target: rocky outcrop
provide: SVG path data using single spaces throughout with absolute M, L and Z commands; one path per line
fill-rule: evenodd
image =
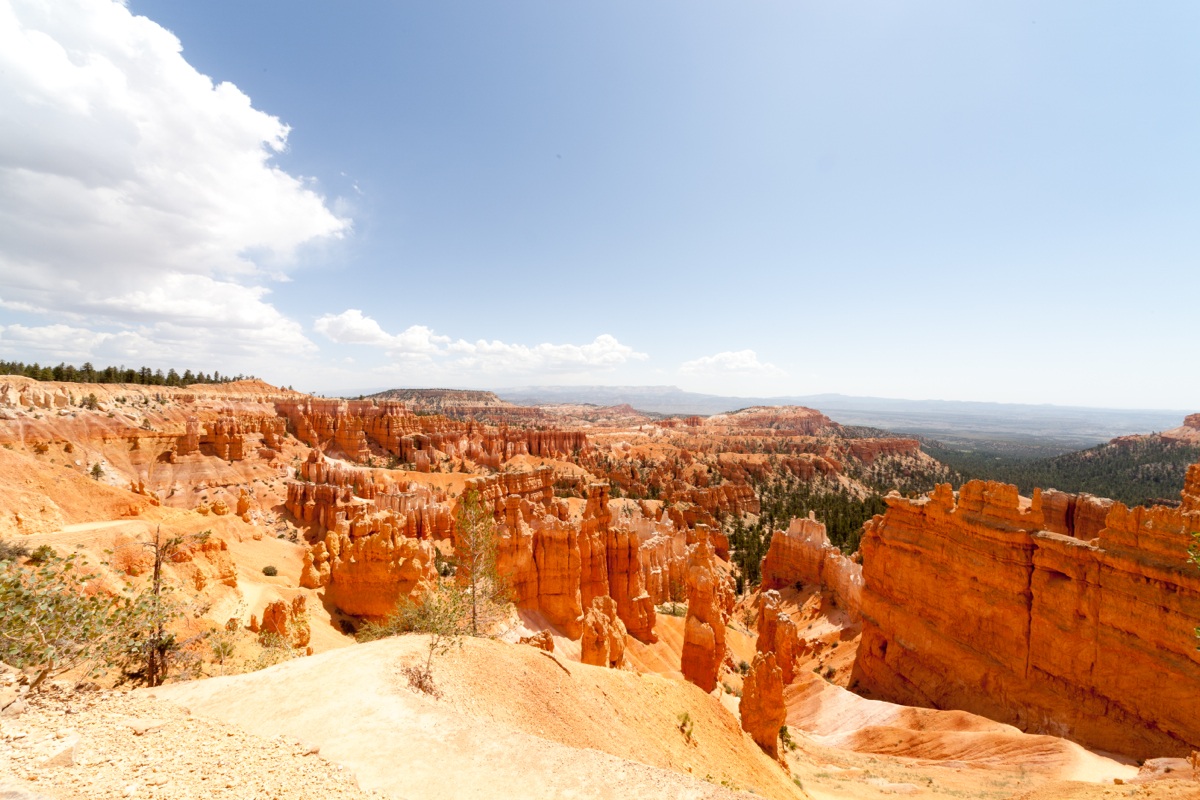
M 688 591 L 688 612 L 685 622 L 684 641 L 681 660 L 681 670 L 685 678 L 708 693 L 716 687 L 720 668 L 726 653 L 726 623 L 733 606 L 734 594 L 727 579 L 717 569 L 712 547 L 703 539 L 693 547 L 689 563 L 687 583 Z
M 210 535 L 198 537 L 187 537 L 181 544 L 170 551 L 169 559 L 175 566 L 176 572 L 187 577 L 197 591 L 201 591 L 210 585 L 217 584 L 233 587 L 238 585 L 237 569 L 225 540 L 219 537 Z
M 1086 541 L 1097 538 L 1104 527 L 1108 515 L 1114 503 L 1111 499 L 1095 497 L 1089 494 L 1073 494 L 1051 489 L 1041 491 L 1044 526 L 1046 530 Z
M 686 601 L 688 548 L 685 534 L 681 534 L 672 526 L 650 523 L 640 533 L 641 542 L 639 556 L 642 568 L 644 586 L 654 606 L 669 602 L 682 602 Z
M 1186 476 L 1185 484 L 1181 496 L 1181 510 L 1185 513 L 1200 514 L 1200 463 L 1190 466 Z
M 967 710 L 1037 732 L 1069 737 L 1087 745 L 1140 757 L 1188 752 L 1200 745 L 1200 658 L 1193 633 L 1200 622 L 1200 572 L 1186 558 L 1193 533 L 1200 531 L 1200 518 L 1189 506 L 1132 508 L 1113 503 L 1102 528 L 1091 540 L 1048 530 L 1042 493 L 1020 499 L 1014 486 L 974 481 L 963 486 L 956 496 L 946 484 L 919 501 L 889 496 L 887 513 L 868 523 L 862 546 L 864 568 L 863 633 L 853 675 L 854 684 L 869 695 L 907 704 Z M 1057 509 L 1049 523 L 1063 528 Z
M 347 614 L 376 618 L 387 617 L 401 600 L 416 597 L 437 579 L 434 540 L 450 537 L 453 529 L 452 510 L 429 489 L 409 484 L 403 492 L 397 486 L 376 484 L 368 470 L 355 470 L 331 464 L 315 452 L 301 468 L 302 480 L 289 483 L 286 507 L 297 519 L 315 529 L 300 577 L 300 585 L 309 588 L 326 587 L 326 599 Z
M 847 449 L 850 456 L 868 465 L 883 456 L 897 456 L 914 457 L 920 453 L 920 441 L 915 439 L 893 438 L 865 438 L 848 440 Z
M 307 648 L 311 638 L 311 633 L 305 595 L 296 595 L 290 603 L 284 600 L 277 600 L 270 603 L 264 608 L 259 629 L 260 634 L 276 634 L 292 648 Z
M 783 607 L 780 594 L 773 590 L 764 590 L 760 596 L 759 601 L 756 648 L 759 653 L 774 653 L 775 663 L 780 667 L 783 684 L 790 684 L 795 678 L 795 659 L 800 654 L 802 643 L 798 629 Z
M 641 556 L 641 543 L 637 532 L 627 529 L 610 527 L 605 536 L 605 556 L 609 590 L 617 605 L 617 613 L 631 635 L 643 642 L 658 641 L 654 631 L 656 620 L 654 602 L 645 588 Z
M 727 427 L 758 432 L 768 432 L 776 434 L 813 436 L 837 427 L 836 423 L 820 412 L 810 408 L 799 406 L 756 406 L 734 412 L 711 416 L 703 423 L 707 427 Z
M 711 525 L 715 525 L 715 518 L 727 515 L 756 514 L 760 511 L 759 501 L 753 487 L 747 484 L 724 483 L 715 486 L 705 487 L 690 487 L 680 486 L 670 488 L 665 496 L 667 500 L 677 503 L 690 503 L 706 515 L 700 519 Z
M 518 639 L 518 644 L 526 644 L 547 652 L 554 652 L 554 642 L 553 635 L 547 630 L 543 630 L 528 636 L 523 636 Z
M 583 631 L 580 641 L 582 663 L 600 666 L 618 668 L 624 664 L 624 658 L 626 629 L 617 613 L 617 604 L 612 598 L 605 596 L 593 598 L 591 606 L 584 618 Z
M 167 457 L 173 462 L 178 458 L 202 453 L 231 462 L 240 461 L 259 452 L 260 447 L 277 448 L 281 438 L 286 435 L 286 421 L 278 417 L 259 414 L 241 414 L 225 411 L 215 418 L 205 422 L 195 415 L 189 415 L 185 420 L 183 434 L 176 437 L 173 449 Z
M 816 586 L 831 593 L 838 607 L 847 611 L 852 620 L 857 620 L 861 605 L 863 579 L 862 568 L 829 542 L 825 526 L 810 515 L 809 518 L 792 519 L 787 531 L 778 531 L 773 534 L 767 553 L 761 564 L 762 583 L 763 589 L 780 589 L 799 584 Z
M 784 683 L 782 671 L 777 665 L 774 653 L 756 653 L 744 680 L 740 706 L 741 726 L 767 754 L 774 758 L 779 758 L 778 748 L 780 728 L 786 723 L 787 715 L 783 691 Z
M 374 453 L 394 456 L 400 462 L 413 465 L 420 471 L 427 471 L 441 458 L 466 459 L 495 469 L 515 457 L 523 455 L 560 458 L 588 450 L 587 434 L 577 431 L 500 426 L 489 427 L 436 414 L 415 414 L 400 402 L 384 400 L 361 400 L 353 401 L 306 398 L 280 400 L 276 404 L 277 413 L 287 419 L 290 430 L 301 441 L 325 451 L 339 453 L 355 461 L 366 462 Z
M 498 528 L 497 569 L 508 581 L 518 607 L 540 611 L 571 639 L 581 635 L 585 611 L 596 597 L 608 596 L 615 601 L 618 615 L 631 635 L 645 642 L 656 642 L 654 602 L 645 588 L 641 548 L 642 541 L 637 528 L 614 524 L 606 483 L 592 483 L 581 520 L 569 521 L 566 504 L 552 497 L 553 471 L 547 468 L 525 473 L 506 473 L 470 481 L 464 494 L 475 493 L 495 515 Z

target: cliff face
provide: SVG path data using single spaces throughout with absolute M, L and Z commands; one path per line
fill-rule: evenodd
M 1191 466 L 1188 471 L 1185 484 L 1181 497 L 1181 510 L 1186 513 L 1200 513 L 1200 463 Z
M 1041 493 L 1045 530 L 1086 541 L 1097 538 L 1105 525 L 1108 514 L 1114 505 L 1113 501 L 1106 498 L 1100 498 L 1087 494 L 1074 494 L 1053 490 L 1046 490 Z
M 361 462 L 376 454 L 388 454 L 425 472 L 440 458 L 465 459 L 494 468 L 517 456 L 561 457 L 588 450 L 587 434 L 577 431 L 512 428 L 502 425 L 494 428 L 432 414 L 415 414 L 399 402 L 363 400 L 354 401 L 305 398 L 276 401 L 276 413 L 285 418 L 291 431 L 300 441 L 324 451 L 335 452 Z
M 379 490 L 367 472 L 329 464 L 316 452 L 301 466 L 302 481 L 288 483 L 286 507 L 297 519 L 315 526 L 317 538 L 306 555 L 300 583 L 306 588 L 326 587 L 326 598 L 345 613 L 376 618 L 389 615 L 400 600 L 417 596 L 436 579 L 434 540 L 450 536 L 453 527 L 451 509 L 426 489 L 411 486 L 412 491 Z
M 594 599 L 584 619 L 584 627 L 581 639 L 581 659 L 582 663 L 598 666 L 618 668 L 622 666 L 624 659 L 626 628 L 617 615 L 616 604 L 611 597 L 601 596 Z
M 1193 630 L 1200 624 L 1200 572 L 1187 559 L 1187 549 L 1200 523 L 1194 500 L 1200 471 L 1193 466 L 1181 508 L 1132 508 L 1113 503 L 1100 530 L 1094 531 L 1095 498 L 1053 499 L 1049 511 L 1039 491 L 1030 502 L 1018 497 L 1015 487 L 974 481 L 963 486 L 957 497 L 946 484 L 919 501 L 889 496 L 887 513 L 868 523 L 863 541 L 863 636 L 854 671 L 855 685 L 871 695 L 906 704 L 968 710 L 1036 732 L 1065 736 L 1090 746 L 1140 757 L 1183 754 L 1200 745 L 1200 659 Z
M 498 570 L 510 580 L 518 607 L 540 611 L 573 639 L 583 632 L 584 613 L 597 597 L 611 597 L 621 621 L 630 634 L 643 641 L 654 642 L 654 600 L 646 590 L 640 526 L 630 527 L 634 520 L 615 525 L 609 505 L 608 484 L 592 483 L 582 518 L 576 522 L 568 519 L 566 504 L 552 496 L 553 470 L 545 468 L 526 473 L 501 474 L 468 482 L 467 491 L 476 491 L 493 510 L 499 523 Z M 657 544 L 648 553 L 658 553 Z
M 830 543 L 824 525 L 811 518 L 792 520 L 787 531 L 778 531 L 773 534 L 770 545 L 761 565 L 762 585 L 764 590 L 781 589 L 799 583 L 818 586 L 823 590 L 831 591 L 839 607 L 846 609 L 851 618 L 857 620 L 862 602 L 862 567 L 847 557 Z

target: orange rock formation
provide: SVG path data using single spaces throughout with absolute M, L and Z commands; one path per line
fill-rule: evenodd
M 862 586 L 862 568 L 829 542 L 825 526 L 811 517 L 792 520 L 787 531 L 775 531 L 761 566 L 763 589 L 781 589 L 797 583 L 817 586 L 832 593 L 838 606 L 848 611 L 852 619 L 857 619 L 861 604 Z
M 614 525 L 606 483 L 592 483 L 581 520 L 569 520 L 566 504 L 553 498 L 553 470 L 543 468 L 525 473 L 504 473 L 468 481 L 466 493 L 475 492 L 494 510 L 499 527 L 497 568 L 509 580 L 518 607 L 540 611 L 573 639 L 583 632 L 584 612 L 597 597 L 609 596 L 616 604 L 617 613 L 630 634 L 643 641 L 654 642 L 654 600 L 645 589 L 645 575 L 652 567 L 642 563 L 642 534 L 649 526 L 641 517 Z M 656 541 L 649 550 L 648 562 L 666 546 Z
M 784 611 L 779 593 L 773 590 L 764 590 L 760 596 L 756 648 L 759 653 L 773 653 L 779 666 L 784 684 L 790 684 L 795 678 L 795 660 L 803 645 L 796 625 Z
M 701 540 L 693 547 L 689 563 L 687 582 L 688 592 L 688 612 L 685 623 L 684 641 L 681 659 L 681 670 L 685 678 L 708 693 L 716 687 L 720 667 L 725 658 L 726 623 L 733 607 L 734 594 L 728 580 L 716 569 L 714 552 L 707 541 Z
M 309 645 L 311 634 L 305 595 L 296 595 L 290 603 L 283 600 L 278 600 L 268 604 L 263 610 L 261 623 L 258 625 L 260 633 L 273 633 L 278 635 L 293 648 L 303 648 Z
M 767 754 L 774 758 L 779 758 L 778 745 L 780 728 L 786 723 L 787 715 L 783 692 L 784 684 L 783 673 L 777 665 L 775 653 L 756 653 L 744 680 L 742 697 L 740 704 L 741 726 Z
M 1065 532 L 1048 531 L 1042 493 L 1019 499 L 1015 486 L 972 481 L 955 495 L 947 484 L 919 501 L 889 496 L 887 513 L 868 523 L 863 541 L 863 636 L 854 670 L 855 685 L 872 695 L 908 704 L 968 710 L 1036 732 L 1067 736 L 1085 744 L 1138 757 L 1186 753 L 1200 745 L 1200 658 L 1193 633 L 1200 622 L 1200 573 L 1188 559 L 1188 548 L 1200 526 L 1196 500 L 1200 484 L 1200 469 L 1191 468 L 1181 508 L 1132 508 L 1114 502 L 1100 531 L 1086 541 L 1070 533 L 1091 534 L 1090 511 L 1064 526 L 1059 498 L 1050 524 Z M 1093 508 L 1093 499 L 1075 499 L 1075 508 Z
M 581 641 L 581 661 L 586 664 L 617 668 L 622 666 L 624 659 L 626 628 L 617 614 L 617 605 L 611 597 L 601 596 L 593 599 L 591 606 L 585 616 Z
M 382 617 L 390 614 L 401 599 L 415 596 L 436 579 L 434 539 L 449 536 L 452 529 L 451 509 L 436 500 L 429 490 L 411 485 L 408 491 L 380 492 L 364 471 L 343 469 L 328 463 L 316 452 L 301 468 L 301 477 L 315 482 L 296 481 L 288 484 L 287 509 L 298 519 L 316 526 L 318 537 L 306 555 L 300 582 L 306 588 L 326 587 L 326 598 L 345 613 L 369 617 Z

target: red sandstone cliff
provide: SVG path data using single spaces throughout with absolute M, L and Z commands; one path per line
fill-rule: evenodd
M 1088 745 L 1141 757 L 1186 753 L 1200 744 L 1200 658 L 1193 633 L 1200 622 L 1200 572 L 1187 560 L 1187 549 L 1200 526 L 1195 501 L 1200 472 L 1193 466 L 1181 508 L 1129 508 L 1115 502 L 1093 538 L 1090 511 L 1059 534 L 1046 527 L 1065 528 L 1058 498 L 1048 524 L 1041 492 L 1028 501 L 1018 497 L 1015 486 L 971 481 L 956 496 L 946 484 L 919 501 L 889 496 L 887 513 L 868 523 L 863 541 L 863 635 L 854 671 L 856 687 L 872 695 L 907 704 L 962 709 L 1014 724 L 1028 731 L 1067 736 Z
M 399 600 L 417 595 L 436 579 L 434 539 L 449 537 L 452 527 L 451 510 L 427 490 L 412 486 L 408 492 L 379 492 L 367 471 L 346 469 L 329 463 L 315 453 L 301 468 L 302 480 L 289 483 L 286 506 L 297 519 L 315 526 L 317 538 L 306 555 L 300 585 L 311 588 L 326 586 L 326 599 L 347 614 L 381 618 L 392 612 Z
M 763 589 L 781 589 L 797 583 L 817 586 L 832 593 L 838 606 L 846 610 L 852 619 L 858 619 L 861 604 L 862 584 L 862 567 L 846 556 L 829 542 L 825 526 L 811 517 L 792 520 L 787 531 L 775 531 L 761 567 Z
M 498 570 L 510 580 L 518 607 L 540 611 L 572 638 L 581 635 L 584 613 L 596 597 L 609 596 L 615 602 L 618 615 L 630 634 L 643 641 L 654 642 L 654 600 L 646 590 L 641 538 L 638 529 L 613 523 L 607 484 L 592 483 L 581 521 L 567 520 L 566 505 L 552 496 L 553 470 L 544 468 L 525 473 L 500 475 L 468 481 L 467 492 L 476 492 L 493 510 L 499 523 Z

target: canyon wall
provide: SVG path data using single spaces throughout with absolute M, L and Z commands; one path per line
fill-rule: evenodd
M 1020 498 L 1014 486 L 972 480 L 956 494 L 946 484 L 917 501 L 889 495 L 887 513 L 866 524 L 863 542 L 862 641 L 854 668 L 853 687 L 864 694 L 905 704 L 966 710 L 1016 725 L 1027 731 L 1065 736 L 1090 746 L 1143 758 L 1186 753 L 1200 745 L 1200 660 L 1194 631 L 1200 623 L 1200 571 L 1188 559 L 1188 548 L 1200 526 L 1200 467 L 1191 468 L 1180 508 L 1131 508 L 1112 502 L 1098 531 L 1096 514 L 1109 502 L 1087 497 L 1065 498 L 1059 493 Z
M 465 459 L 494 468 L 517 456 L 562 457 L 588 450 L 586 433 L 553 429 L 511 428 L 504 424 L 494 428 L 438 415 L 413 413 L 400 402 L 388 401 L 290 398 L 275 402 L 276 413 L 287 419 L 289 430 L 301 441 L 313 447 L 363 462 L 375 455 L 393 456 L 401 462 L 414 464 L 418 470 L 425 471 L 439 458 Z
M 857 620 L 861 609 L 863 580 L 862 568 L 829 542 L 825 526 L 811 517 L 793 519 L 787 531 L 776 531 L 772 536 L 768 551 L 761 564 L 762 586 L 763 590 L 782 589 L 798 583 L 817 586 L 831 593 L 837 606 L 846 610 L 853 621 Z
M 288 483 L 286 507 L 296 519 L 315 528 L 299 582 L 307 588 L 325 587 L 327 600 L 347 614 L 377 618 L 388 616 L 401 600 L 417 596 L 437 578 L 434 540 L 450 536 L 453 525 L 450 507 L 428 489 L 412 485 L 404 492 L 393 486 L 379 488 L 367 471 L 350 469 L 328 462 L 316 450 L 300 468 L 300 480 Z
M 347 614 L 371 617 L 386 616 L 400 599 L 416 596 L 436 578 L 435 542 L 444 539 L 456 542 L 455 520 L 469 497 L 477 498 L 496 525 L 497 572 L 506 579 L 517 607 L 539 612 L 572 639 L 585 633 L 585 614 L 599 598 L 606 598 L 626 632 L 644 642 L 656 642 L 654 606 L 686 585 L 687 534 L 630 509 L 614 517 L 606 483 L 591 483 L 582 515 L 572 516 L 567 502 L 553 496 L 554 471 L 549 467 L 469 479 L 459 500 L 453 505 L 442 495 L 415 484 L 378 484 L 370 471 L 334 464 L 315 451 L 299 470 L 299 479 L 288 484 L 286 508 L 300 521 L 313 527 L 301 580 L 303 587 L 326 587 L 327 599 Z M 647 580 L 653 581 L 653 593 L 647 589 Z
M 656 539 L 658 529 L 640 516 L 613 520 L 607 483 L 591 483 L 581 519 L 570 519 L 566 502 L 553 497 L 553 470 L 547 467 L 523 473 L 506 473 L 469 480 L 464 494 L 476 493 L 493 512 L 498 526 L 497 570 L 509 580 L 517 607 L 539 611 L 572 638 L 578 638 L 584 630 L 584 614 L 599 597 L 611 597 L 617 614 L 629 634 L 645 642 L 656 642 L 654 600 L 646 588 L 646 576 L 675 569 L 673 536 Z

